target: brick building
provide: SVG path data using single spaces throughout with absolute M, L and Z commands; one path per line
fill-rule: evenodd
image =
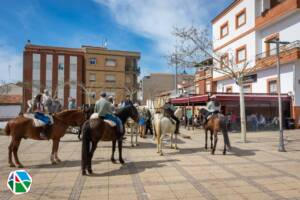
M 104 91 L 116 98 L 116 103 L 118 103 L 129 93 L 128 88 L 138 88 L 137 81 L 137 77 L 139 73 L 138 62 L 141 53 L 134 52 L 111 50 L 106 48 L 87 46 L 83 46 L 80 48 L 72 48 L 45 46 L 26 44 L 23 55 L 23 75 L 24 89 L 23 102 L 26 108 L 26 102 L 37 94 L 45 89 L 49 90 L 53 96 L 57 96 L 64 107 L 67 107 L 68 97 L 76 98 L 77 107 L 87 102 L 88 98 L 92 104 L 98 98 L 101 91 Z

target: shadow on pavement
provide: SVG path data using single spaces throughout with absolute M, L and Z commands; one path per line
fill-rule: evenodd
M 162 160 L 146 161 L 130 162 L 121 166 L 119 169 L 116 169 L 108 172 L 100 173 L 94 173 L 91 175 L 89 176 L 94 177 L 99 177 L 124 175 L 133 174 L 137 174 L 142 172 L 146 170 L 146 169 L 159 168 L 166 166 L 168 166 L 164 163 L 174 162 L 179 160 L 172 159 L 168 159 L 170 160 Z
M 63 160 L 61 163 L 55 164 L 54 165 L 50 163 L 44 164 L 33 165 L 25 166 L 25 168 L 43 168 L 41 169 L 47 168 L 51 169 L 52 168 L 63 168 L 76 167 L 81 166 L 81 160 Z M 92 160 L 93 164 L 97 164 L 99 163 L 108 161 L 108 159 L 103 159 L 101 160 Z
M 253 156 L 257 154 L 255 152 L 260 150 L 254 149 L 241 149 L 237 147 L 232 147 L 230 151 L 228 152 L 234 153 L 232 154 L 240 157 L 245 156 Z

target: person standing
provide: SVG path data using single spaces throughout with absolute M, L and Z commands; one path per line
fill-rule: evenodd
M 68 108 L 69 110 L 76 109 L 75 99 L 71 97 L 70 96 L 68 104 Z
M 130 96 L 128 95 L 126 95 L 126 99 L 123 101 L 122 106 L 122 107 L 131 106 L 133 105 L 133 103 L 130 99 Z
M 150 135 L 153 135 L 152 121 L 152 117 L 151 113 L 149 109 L 146 109 L 146 125 L 145 134 L 147 134 L 149 129 L 150 132 Z
M 146 120 L 146 111 L 145 107 L 143 107 L 140 112 L 139 114 L 140 118 L 139 117 L 139 121 L 138 125 L 139 123 L 139 128 L 140 136 L 141 138 L 145 138 L 145 134 Z

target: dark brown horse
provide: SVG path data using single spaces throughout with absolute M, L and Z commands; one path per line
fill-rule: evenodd
M 10 167 L 15 167 L 17 164 L 17 167 L 22 168 L 23 166 L 20 162 L 18 158 L 18 149 L 22 138 L 26 139 L 29 138 L 37 140 L 41 140 L 40 136 L 40 132 L 43 131 L 43 127 L 33 127 L 33 120 L 22 116 L 20 116 L 14 119 L 13 119 L 8 122 L 5 128 L 6 135 L 10 135 L 12 137 L 11 142 L 8 148 L 8 160 Z M 81 126 L 84 122 L 86 120 L 84 111 L 78 110 L 67 110 L 54 114 L 53 117 L 54 123 L 49 130 L 50 138 L 53 142 L 52 151 L 50 159 L 52 164 L 55 164 L 62 161 L 58 157 L 58 150 L 60 138 L 63 137 L 66 131 L 69 126 Z M 13 163 L 12 158 L 12 154 L 14 155 L 15 163 Z
M 211 154 L 214 154 L 216 149 L 218 138 L 218 132 L 222 132 L 224 141 L 224 146 L 223 155 L 227 154 L 226 153 L 226 148 L 227 146 L 230 150 L 231 148 L 230 142 L 228 134 L 227 123 L 226 119 L 223 114 L 217 113 L 219 114 L 213 114 L 209 119 L 207 123 L 203 125 L 203 127 L 205 131 L 205 149 L 207 149 L 207 143 L 208 131 L 210 131 L 211 147 Z M 202 116 L 203 119 L 207 112 L 203 107 L 201 110 L 200 108 L 200 113 Z M 214 138 L 214 142 L 213 144 L 213 140 Z
M 132 105 L 121 109 L 116 114 L 121 120 L 123 124 L 123 133 L 118 133 L 117 127 L 112 127 L 107 123 L 100 118 L 87 120 L 82 127 L 82 175 L 86 175 L 86 168 L 89 174 L 92 174 L 92 168 L 91 164 L 93 155 L 99 141 L 112 141 L 112 150 L 111 161 L 115 164 L 114 153 L 115 153 L 116 141 L 118 141 L 119 159 L 120 163 L 124 163 L 122 156 L 122 142 L 123 136 L 125 132 L 124 125 L 130 116 L 134 121 L 138 122 L 138 112 L 136 108 Z M 89 147 L 91 143 L 91 148 Z

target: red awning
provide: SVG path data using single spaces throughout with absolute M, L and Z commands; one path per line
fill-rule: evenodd
M 208 95 L 197 95 L 199 96 L 185 97 L 177 98 L 175 99 L 171 99 L 171 103 L 174 104 L 181 104 L 196 103 L 203 103 L 207 102 L 209 98 Z
M 259 94 L 245 94 L 245 101 L 258 101 L 263 102 L 278 101 L 278 99 L 277 95 Z M 222 101 L 239 101 L 239 94 L 216 94 L 211 97 L 215 97 L 217 100 Z M 292 99 L 287 94 L 283 94 L 281 95 L 282 101 L 289 101 Z

